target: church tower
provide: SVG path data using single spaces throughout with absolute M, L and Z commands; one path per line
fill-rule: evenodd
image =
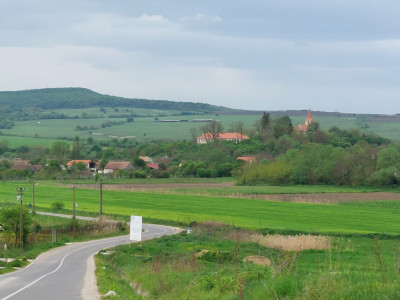
M 313 122 L 313 119 L 312 114 L 310 109 L 309 108 L 307 117 L 305 123 L 307 125 L 308 125 Z

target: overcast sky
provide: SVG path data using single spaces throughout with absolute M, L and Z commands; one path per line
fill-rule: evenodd
M 400 114 L 400 0 L 254 0 L 157 0 L 0 0 L 0 91 L 58 87 L 85 87 L 101 93 L 125 97 L 200 102 L 252 110 L 277 110 L 300 109 L 362 113 Z

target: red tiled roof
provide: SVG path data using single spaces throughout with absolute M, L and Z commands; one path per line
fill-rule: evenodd
M 75 164 L 80 163 L 82 163 L 86 165 L 94 161 L 90 160 L 72 160 L 68 162 L 67 165 L 68 166 L 72 166 L 75 162 Z
M 310 109 L 309 108 L 308 113 L 306 120 L 306 124 L 313 122 L 313 119 L 312 114 Z
M 23 162 L 16 162 L 12 165 L 11 169 L 14 170 L 29 170 L 27 169 L 33 170 L 32 164 L 31 166 L 29 163 Z
M 122 161 L 111 161 L 106 165 L 104 169 L 121 170 L 125 169 L 131 165 L 131 163 L 130 162 Z
M 254 162 L 256 160 L 255 156 L 240 156 L 242 157 L 237 157 L 237 160 L 242 160 L 248 162 Z
M 139 158 L 146 162 L 148 162 L 152 163 L 154 161 L 148 156 L 139 156 Z
M 306 132 L 308 128 L 308 125 L 304 124 L 300 124 L 296 127 L 296 131 L 301 131 Z
M 243 134 L 234 132 L 228 132 L 224 133 L 221 133 L 218 135 L 218 139 L 223 140 L 239 140 L 249 139 L 249 137 Z M 213 138 L 211 134 L 210 133 L 206 133 L 197 138 L 198 139 L 211 139 Z
M 146 165 L 152 169 L 159 169 L 159 167 L 157 163 L 147 163 Z

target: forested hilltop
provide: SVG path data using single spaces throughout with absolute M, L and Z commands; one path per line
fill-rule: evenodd
M 9 112 L 21 110 L 23 108 L 33 108 L 46 110 L 53 109 L 74 109 L 100 107 L 130 107 L 156 109 L 176 110 L 183 111 L 191 111 L 201 113 L 211 112 L 223 110 L 228 110 L 225 108 L 203 103 L 184 102 L 180 102 L 164 100 L 152 100 L 132 98 L 126 98 L 100 94 L 85 88 L 48 88 L 43 89 L 16 91 L 8 91 L 0 92 L 0 103 L 2 112 Z

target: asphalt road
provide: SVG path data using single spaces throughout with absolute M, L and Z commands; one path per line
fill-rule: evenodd
M 35 261 L 25 268 L 8 274 L 0 275 L 0 299 L 3 300 L 9 299 L 22 300 L 30 299 L 37 300 L 61 300 L 82 299 L 86 300 L 99 299 L 94 273 L 94 264 L 93 255 L 99 251 L 108 248 L 121 244 L 129 243 L 129 236 L 117 237 L 85 242 L 74 243 L 61 247 L 53 249 L 40 255 Z M 144 231 L 141 238 L 145 240 L 173 234 L 179 231 L 175 228 L 166 226 L 149 224 L 143 224 Z

